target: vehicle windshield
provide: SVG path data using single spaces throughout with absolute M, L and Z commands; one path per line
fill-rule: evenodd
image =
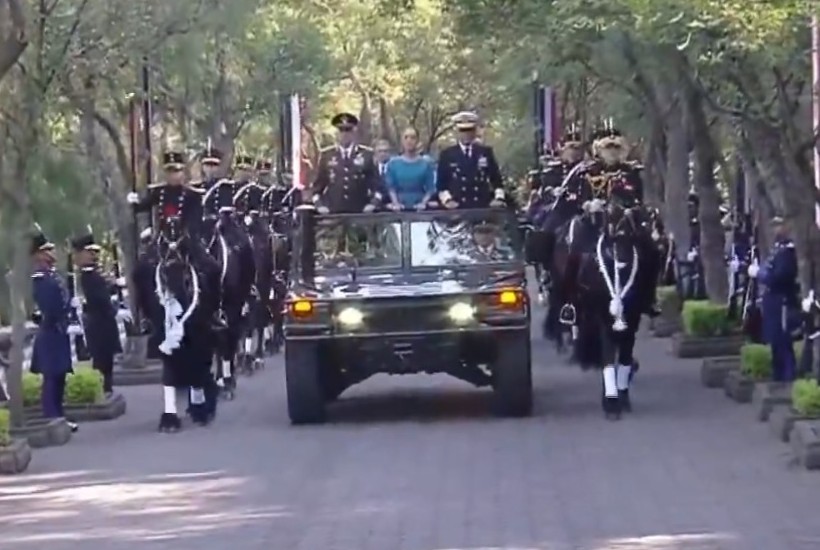
M 315 240 L 316 244 L 315 251 L 316 269 L 356 268 L 379 268 L 398 267 L 402 266 L 401 241 L 401 224 L 394 222 L 376 221 L 324 220 L 316 226 Z
M 518 256 L 515 240 L 517 227 L 513 227 L 510 221 L 502 216 L 489 219 L 454 220 L 443 217 L 439 219 L 411 222 L 410 229 L 411 263 L 412 267 L 434 267 L 452 265 L 474 265 L 492 263 L 504 263 L 516 261 Z

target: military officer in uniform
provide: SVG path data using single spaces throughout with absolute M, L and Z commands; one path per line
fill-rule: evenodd
M 203 178 L 197 186 L 203 191 L 202 201 L 203 217 L 203 238 L 208 238 L 213 235 L 217 221 L 219 220 L 220 208 L 224 206 L 232 206 L 231 202 L 233 191 L 233 187 L 231 181 L 220 176 L 219 172 L 224 156 L 222 152 L 209 143 L 207 147 L 203 152 L 200 159 Z
M 185 183 L 185 157 L 180 151 L 168 151 L 163 156 L 163 164 L 166 181 L 150 185 L 147 194 L 142 198 L 136 193 L 129 193 L 127 200 L 137 212 L 156 209 L 157 238 L 162 236 L 176 240 L 183 235 L 169 235 L 177 223 L 184 233 L 184 245 L 195 268 L 204 274 L 210 291 L 217 296 L 220 290 L 221 269 L 216 260 L 206 253 L 202 239 L 202 214 L 203 190 Z M 149 303 L 151 299 L 147 294 L 152 285 L 151 281 L 137 281 L 137 274 L 152 274 L 152 270 L 143 270 L 138 267 L 134 274 L 138 289 L 137 300 L 143 313 L 150 313 Z M 220 318 L 214 318 L 215 328 L 224 328 L 224 321 Z
M 70 306 L 69 296 L 65 282 L 54 267 L 56 259 L 54 252 L 55 245 L 37 228 L 30 247 L 33 263 L 32 282 L 34 302 L 40 314 L 38 326 L 33 345 L 31 361 L 31 372 L 43 375 L 41 394 L 42 411 L 45 418 L 64 418 L 64 410 L 63 406 L 66 376 L 73 371 L 70 338 L 70 334 L 82 334 L 81 327 L 69 323 Z M 73 432 L 77 430 L 76 424 L 69 422 Z
M 109 281 L 100 271 L 96 258 L 101 247 L 95 242 L 94 235 L 89 232 L 72 240 L 73 260 L 80 270 L 79 278 L 80 288 L 85 301 L 83 312 L 83 323 L 88 351 L 92 361 L 92 367 L 102 374 L 104 391 L 108 397 L 113 393 L 113 374 L 114 356 L 122 351 L 117 320 L 117 312 L 111 300 L 111 295 L 115 285 L 115 281 Z
M 349 113 L 339 113 L 330 122 L 338 129 L 338 145 L 322 150 L 320 157 L 317 175 L 313 185 L 313 202 L 320 213 L 338 213 L 371 212 L 382 200 L 382 195 L 379 191 L 379 177 L 372 149 L 356 143 L 354 133 L 358 125 L 358 118 Z
M 264 186 L 256 179 L 252 178 L 241 184 L 234 195 L 233 202 L 237 212 L 237 215 L 243 217 L 250 216 L 254 219 L 258 218 L 262 211 L 262 197 L 268 186 Z M 266 166 L 261 160 L 251 164 L 264 170 Z M 267 166 L 267 173 L 270 174 L 270 164 L 268 161 Z
M 778 382 L 792 382 L 796 375 L 796 361 L 792 341 L 792 334 L 799 326 L 799 301 L 798 262 L 794 243 L 790 237 L 784 219 L 776 216 L 771 222 L 775 241 L 766 262 L 760 267 L 755 260 L 748 268 L 748 276 L 755 278 L 764 285 L 761 307 L 764 340 L 770 345 L 772 353 L 773 379 Z
M 478 116 L 474 113 L 465 111 L 457 114 L 453 117 L 453 124 L 458 133 L 457 144 L 440 151 L 437 169 L 437 187 L 440 201 L 447 208 L 470 208 L 503 207 L 506 200 L 502 177 L 492 148 L 477 141 Z

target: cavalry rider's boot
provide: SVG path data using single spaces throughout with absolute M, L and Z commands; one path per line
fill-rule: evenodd
M 632 364 L 627 365 L 616 365 L 616 383 L 618 390 L 618 398 L 620 409 L 624 412 L 632 412 L 631 402 L 629 392 L 629 388 L 633 373 L 634 368 Z
M 176 432 L 180 430 L 182 425 L 180 419 L 178 415 L 173 413 L 162 413 L 158 427 L 158 431 L 165 433 L 171 433 Z

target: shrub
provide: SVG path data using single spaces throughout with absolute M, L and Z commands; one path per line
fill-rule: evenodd
M 761 381 L 770 379 L 772 375 L 772 354 L 769 346 L 761 344 L 746 344 L 741 347 L 740 353 L 741 357 L 741 372 L 745 375 L 757 381 Z
M 792 405 L 795 411 L 804 416 L 811 417 L 820 416 L 820 387 L 815 379 L 801 379 L 794 382 L 792 386 Z
M 8 446 L 11 442 L 10 429 L 10 412 L 6 409 L 0 409 L 0 447 L 4 447 Z
M 41 375 L 28 372 L 24 372 L 22 379 L 22 385 L 23 403 L 25 407 L 29 407 L 36 406 L 40 403 L 42 386 L 42 377 Z
M 722 336 L 727 335 L 730 331 L 731 324 L 728 318 L 728 306 L 716 304 L 705 300 L 699 300 L 697 301 L 685 301 L 683 305 L 682 315 L 685 334 L 693 336 L 704 337 Z
M 98 371 L 85 367 L 75 368 L 74 373 L 69 375 L 66 380 L 65 399 L 65 404 L 76 405 L 86 405 L 98 403 L 102 401 L 104 396 L 102 375 Z
M 676 314 L 680 312 L 681 304 L 681 299 L 677 289 L 675 286 L 665 286 L 657 288 L 657 305 L 664 314 Z

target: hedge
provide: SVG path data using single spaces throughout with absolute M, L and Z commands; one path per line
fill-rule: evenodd
M 770 379 L 772 375 L 772 354 L 769 345 L 749 343 L 742 346 L 740 351 L 741 361 L 741 372 L 745 375 L 757 381 L 762 381 Z
M 728 306 L 718 304 L 705 300 L 696 300 L 694 301 L 684 301 L 682 315 L 684 333 L 691 336 L 702 337 L 712 337 L 728 335 L 733 327 L 728 317 Z
M 801 379 L 794 382 L 792 386 L 792 406 L 800 415 L 811 417 L 820 416 L 820 387 L 815 379 Z
M 0 447 L 4 447 L 8 446 L 11 442 L 10 429 L 10 412 L 6 409 L 0 409 Z
M 75 364 L 74 373 L 67 375 L 64 402 L 68 405 L 84 405 L 102 402 L 104 397 L 102 374 L 89 367 L 86 361 Z M 42 375 L 26 372 L 23 376 L 23 401 L 25 407 L 33 407 L 39 405 L 42 388 Z

